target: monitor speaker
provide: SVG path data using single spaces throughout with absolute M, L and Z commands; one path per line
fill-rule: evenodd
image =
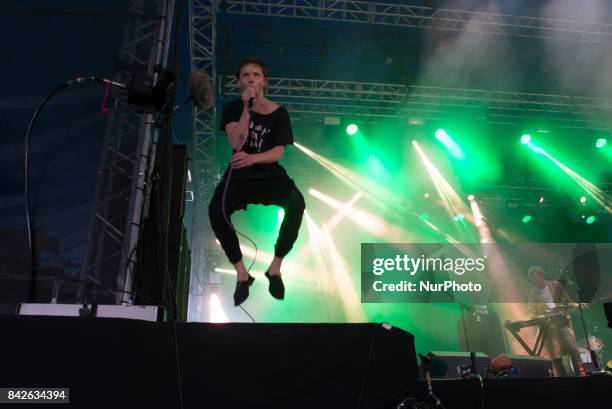
M 447 374 L 432 374 L 432 377 L 442 379 L 466 378 L 473 374 L 471 357 L 469 352 L 432 351 L 433 354 L 444 361 L 448 366 Z M 490 365 L 491 361 L 489 356 L 483 353 L 477 352 L 474 360 L 476 372 L 484 378 L 491 377 L 491 372 Z
M 492 360 L 492 373 L 499 378 L 501 373 L 503 377 L 522 378 L 545 378 L 553 376 L 553 371 L 552 360 L 538 356 L 520 355 L 503 354 Z

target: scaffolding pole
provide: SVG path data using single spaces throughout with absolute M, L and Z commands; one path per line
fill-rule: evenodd
M 354 23 L 386 25 L 390 26 L 470 32 L 521 37 L 553 39 L 602 44 L 612 40 L 612 24 L 589 22 L 573 20 L 520 16 L 478 11 L 467 11 L 411 5 L 405 1 L 385 2 L 337 0 L 228 0 L 224 2 L 227 14 L 243 14 L 261 16 L 338 21 Z
M 113 292 L 117 304 L 130 304 L 134 303 L 133 290 L 133 267 L 138 256 L 137 247 L 143 219 L 147 212 L 151 173 L 155 154 L 154 146 L 157 136 L 153 115 L 134 110 L 124 99 L 124 95 L 118 95 L 109 113 L 105 139 L 102 149 L 85 253 L 80 275 L 81 281 L 77 295 L 80 302 L 95 302 L 100 297 Z M 149 74 L 153 74 L 153 66 L 165 64 L 168 57 L 170 29 L 175 0 L 136 0 L 130 5 L 129 14 L 119 58 L 123 69 L 114 78 L 119 82 L 128 82 L 131 69 L 146 69 Z M 152 77 L 157 80 L 157 73 Z
M 215 260 L 219 250 L 215 245 L 215 238 L 208 219 L 208 206 L 220 177 L 219 165 L 216 156 L 216 138 L 215 134 L 217 81 L 216 62 L 216 37 L 218 0 L 190 0 L 190 36 L 191 66 L 192 70 L 206 70 L 211 80 L 213 95 L 213 106 L 206 110 L 194 108 L 191 149 L 192 177 L 195 184 L 194 195 L 194 207 L 191 239 L 192 255 L 188 317 L 188 321 L 210 321 L 209 300 L 213 294 L 218 294 L 220 286 L 220 276 L 215 270 Z

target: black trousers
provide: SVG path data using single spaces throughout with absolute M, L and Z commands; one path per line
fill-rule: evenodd
M 550 332 L 548 336 L 552 336 L 556 337 L 560 345 L 561 353 L 562 355 L 569 354 L 574 373 L 572 374 L 568 374 L 564 367 L 562 358 L 552 360 L 556 375 L 559 376 L 566 376 L 579 375 L 579 365 L 582 361 L 577 343 L 574 335 L 567 326 L 553 326 L 549 330 Z
M 283 175 L 264 179 L 235 180 L 232 178 L 227 189 L 225 200 L 225 214 L 228 220 L 236 210 L 243 209 L 249 204 L 277 205 L 284 209 L 284 216 L 275 246 L 275 256 L 285 257 L 292 248 L 297 238 L 305 207 L 304 198 L 291 179 Z M 242 259 L 242 254 L 236 232 L 226 221 L 222 210 L 222 198 L 226 183 L 226 178 L 223 178 L 217 187 L 209 206 L 209 217 L 212 228 L 230 262 L 234 264 Z

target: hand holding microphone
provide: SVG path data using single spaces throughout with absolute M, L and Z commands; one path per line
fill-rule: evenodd
M 242 94 L 241 98 L 248 108 L 250 111 L 253 107 L 253 104 L 256 97 L 257 97 L 257 93 L 255 89 L 251 86 L 250 86 L 246 88 Z
M 234 169 L 238 169 L 250 166 L 256 163 L 255 156 L 242 151 L 240 151 L 233 154 L 230 161 L 230 166 Z

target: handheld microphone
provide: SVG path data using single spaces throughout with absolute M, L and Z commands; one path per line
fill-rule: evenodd
M 254 99 L 252 96 L 250 99 L 249 97 L 248 104 L 248 108 L 250 111 L 253 107 Z

